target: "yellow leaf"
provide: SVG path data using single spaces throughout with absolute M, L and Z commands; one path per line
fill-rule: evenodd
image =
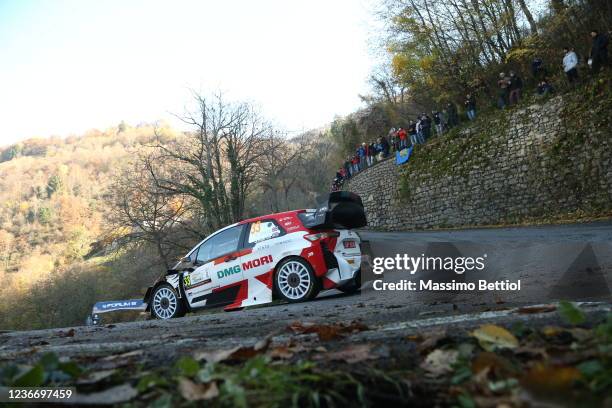
M 582 378 L 580 371 L 576 367 L 563 366 L 559 367 L 553 366 L 548 366 L 541 364 L 537 364 L 529 370 L 522 379 L 523 385 L 531 390 L 543 392 L 560 391 L 565 390 L 572 386 L 574 383 Z
M 518 347 L 519 343 L 515 336 L 505 329 L 495 325 L 488 324 L 482 326 L 471 333 L 473 337 L 477 338 L 481 347 L 487 351 L 492 351 L 498 348 L 514 348 Z

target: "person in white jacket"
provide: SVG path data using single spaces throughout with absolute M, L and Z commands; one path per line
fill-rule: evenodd
M 577 55 L 574 50 L 568 47 L 564 47 L 563 68 L 566 74 L 569 82 L 571 83 L 575 82 L 578 78 L 578 70 L 577 72 L 578 59 Z

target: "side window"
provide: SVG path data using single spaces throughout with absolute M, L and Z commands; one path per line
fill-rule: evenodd
M 277 237 L 283 235 L 283 231 L 274 220 L 264 220 L 262 221 L 253 222 L 249 226 L 249 232 L 247 240 L 247 246 L 251 247 L 255 245 L 256 243 Z
M 202 244 L 198 250 L 196 260 L 200 265 L 206 262 L 237 250 L 239 245 L 241 233 L 245 225 L 240 225 L 223 231 L 215 235 Z

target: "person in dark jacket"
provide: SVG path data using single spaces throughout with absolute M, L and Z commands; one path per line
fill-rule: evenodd
M 422 113 L 421 118 L 421 126 L 423 138 L 424 143 L 425 142 L 430 138 L 431 134 L 431 130 L 432 120 L 426 113 Z
M 470 93 L 466 95 L 466 99 L 464 103 L 464 105 L 466 109 L 467 115 L 469 120 L 474 120 L 476 116 L 476 103 L 475 99 L 471 93 Z
M 538 85 L 536 90 L 537 96 L 541 98 L 545 97 L 554 91 L 553 88 L 546 78 L 544 78 Z
M 508 103 L 510 90 L 509 92 L 511 81 L 510 77 L 505 74 L 502 71 L 499 75 L 499 79 L 497 83 L 499 91 L 498 92 L 498 100 L 497 104 L 500 109 L 504 109 Z
M 451 102 L 448 102 L 446 107 L 448 118 L 448 127 L 449 129 L 457 125 L 458 124 L 458 120 L 457 109 L 455 104 Z
M 413 146 L 414 146 L 418 143 L 417 134 L 416 123 L 413 121 L 411 121 L 407 129 L 408 135 L 410 139 L 412 147 Z
M 345 178 L 350 179 L 352 172 L 352 165 L 350 157 L 347 157 L 347 158 L 344 163 L 345 174 Z
M 509 102 L 511 106 L 518 103 L 520 99 L 523 85 L 522 79 L 513 71 L 510 71 L 509 97 Z
M 592 71 L 594 74 L 598 73 L 602 66 L 607 65 L 608 61 L 608 53 L 607 49 L 609 40 L 605 34 L 600 34 L 596 29 L 590 32 L 592 39 L 592 45 L 590 54 L 591 66 Z
M 443 132 L 444 123 L 443 123 L 440 112 L 436 111 L 432 111 L 432 118 L 435 125 L 436 131 L 436 133 L 439 137 Z
M 372 166 L 374 163 L 374 159 L 377 152 L 376 145 L 374 142 L 371 142 L 368 147 L 367 154 L 368 154 L 367 161 L 368 162 L 368 166 Z
M 531 70 L 532 74 L 535 79 L 545 78 L 547 75 L 547 71 L 545 67 L 542 59 L 538 57 L 537 57 L 532 60 L 531 66 Z
M 388 141 L 385 136 L 381 137 L 379 143 L 381 147 L 384 159 L 385 158 L 389 156 L 390 149 L 390 146 Z

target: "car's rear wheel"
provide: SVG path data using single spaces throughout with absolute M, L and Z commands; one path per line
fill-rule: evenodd
M 337 289 L 345 293 L 350 294 L 359 292 L 361 288 L 361 271 L 359 270 L 355 273 L 355 277 L 349 282 L 341 286 L 337 287 Z
M 281 263 L 277 269 L 274 280 L 274 284 L 276 292 L 281 298 L 291 302 L 298 302 L 314 298 L 320 292 L 320 282 L 315 275 L 310 265 L 304 260 L 300 258 L 289 258 Z
M 184 316 L 186 311 L 181 299 L 180 299 L 172 286 L 168 284 L 162 284 L 155 288 L 151 297 L 151 306 L 150 306 L 152 317 L 160 319 L 170 319 Z

